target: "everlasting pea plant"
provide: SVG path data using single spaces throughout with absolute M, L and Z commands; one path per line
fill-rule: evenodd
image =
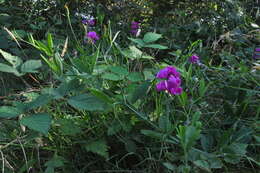
M 91 43 L 95 43 L 96 41 L 100 39 L 98 35 L 95 31 L 91 31 L 86 34 L 86 38 L 88 38 L 88 39 Z
M 156 87 L 157 91 L 168 91 L 170 94 L 175 95 L 180 95 L 182 93 L 182 89 L 180 85 L 181 85 L 180 73 L 176 70 L 177 69 L 171 66 L 169 66 L 159 71 L 156 76 L 157 79 L 166 79 L 156 84 Z

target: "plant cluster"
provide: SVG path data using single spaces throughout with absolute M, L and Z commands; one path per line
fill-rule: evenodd
M 123 172 L 174 172 L 178 173 L 223 172 L 258 172 L 260 168 L 260 87 L 260 42 L 259 9 L 255 5 L 253 0 L 243 1 L 180 1 L 176 0 L 159 2 L 142 0 L 98 1 L 43 0 L 33 1 L 12 1 L 0 0 L 0 23 L 3 27 L 0 31 L 0 122 L 0 173 L 20 173 Z

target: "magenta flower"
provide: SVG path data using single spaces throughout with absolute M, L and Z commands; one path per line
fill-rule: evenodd
M 171 66 L 169 66 L 161 70 L 157 73 L 156 78 L 161 79 L 166 79 L 171 75 L 178 77 L 180 77 L 180 75 L 178 71 L 173 67 Z
M 194 54 L 195 55 L 193 55 L 189 58 L 189 62 L 193 64 L 199 64 L 200 60 L 199 62 L 199 57 L 198 56 Z
M 260 52 L 260 48 L 255 48 L 255 52 Z
M 96 32 L 95 31 L 91 31 L 89 32 L 88 32 L 86 36 L 89 40 L 90 41 L 93 43 L 94 43 L 98 40 L 100 39 Z
M 170 94 L 175 95 L 180 95 L 182 92 L 182 88 L 180 87 L 181 83 L 180 75 L 178 71 L 173 67 L 171 66 L 169 66 L 159 71 L 156 76 L 157 79 L 166 79 L 156 84 L 156 90 L 159 91 L 168 91 Z
M 138 22 L 133 21 L 132 23 L 131 21 L 131 31 L 130 31 L 132 35 L 137 36 L 138 34 L 139 29 L 140 31 L 140 25 L 139 27 L 140 23 Z

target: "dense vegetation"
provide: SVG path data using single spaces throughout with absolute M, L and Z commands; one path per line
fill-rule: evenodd
M 210 172 L 234 172 L 257 173 L 260 169 L 260 45 L 260 3 L 255 0 L 159 0 L 46 0 L 0 0 L 0 156 L 0 169 L 2 173 L 60 173 L 113 172 L 131 173 L 140 172 L 154 173 L 159 172 L 193 173 Z

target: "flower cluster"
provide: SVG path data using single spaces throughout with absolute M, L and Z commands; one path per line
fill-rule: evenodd
M 95 43 L 96 41 L 100 39 L 98 35 L 95 31 L 91 31 L 87 33 L 86 36 L 91 43 Z
M 260 48 L 255 48 L 255 50 L 253 58 L 256 59 L 260 59 Z
M 180 95 L 182 92 L 182 88 L 180 86 L 181 84 L 180 73 L 176 70 L 177 69 L 171 66 L 169 66 L 159 71 L 156 76 L 157 79 L 165 79 L 156 84 L 156 87 L 157 91 L 168 91 L 170 94 L 175 95 Z
M 134 36 L 138 36 L 138 35 L 140 28 L 140 23 L 138 22 L 133 21 L 131 24 L 131 32 L 130 30 L 131 34 L 133 34 Z
M 193 55 L 189 58 L 189 62 L 193 64 L 199 64 L 200 62 L 199 57 L 195 54 Z
M 95 24 L 95 19 L 84 19 L 83 18 L 82 23 L 89 26 L 94 26 Z

